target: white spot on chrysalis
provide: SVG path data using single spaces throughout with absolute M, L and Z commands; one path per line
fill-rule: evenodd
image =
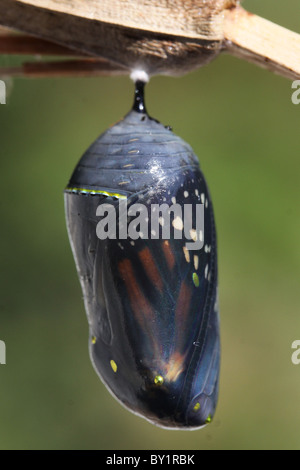
M 205 278 L 207 278 L 208 272 L 208 263 L 205 268 Z
M 184 245 L 183 249 L 184 255 L 187 263 L 191 262 L 190 261 L 190 256 L 189 251 Z
M 183 226 L 183 222 L 181 218 L 182 217 L 177 216 L 177 218 L 176 216 L 172 223 L 173 227 L 178 230 L 183 230 L 184 224 Z
M 197 233 L 195 229 L 191 229 L 190 231 L 190 235 L 191 239 L 195 242 L 197 241 Z

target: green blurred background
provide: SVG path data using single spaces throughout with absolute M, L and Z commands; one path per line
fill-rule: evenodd
M 218 231 L 219 254 L 222 361 L 219 404 L 213 423 L 202 430 L 190 432 L 163 430 L 128 412 L 111 397 L 94 372 L 88 354 L 88 328 L 79 283 L 65 228 L 63 190 L 80 156 L 97 136 L 129 110 L 133 97 L 133 83 L 127 78 L 59 79 L 37 80 L 16 79 L 8 83 L 10 90 L 7 105 L 0 105 L 1 199 L 1 256 L 0 339 L 6 342 L 8 364 L 0 366 L 0 449 L 279 449 L 300 449 L 300 367 L 291 363 L 291 343 L 300 337 L 300 138 L 300 107 L 291 103 L 291 81 L 224 54 L 207 67 L 180 78 L 154 77 L 146 88 L 148 113 L 167 125 L 172 125 L 175 132 L 190 143 L 199 157 L 212 194 Z M 300 1 L 248 0 L 243 3 L 247 9 L 300 33 Z M 12 65 L 16 59 L 1 57 L 1 65 Z

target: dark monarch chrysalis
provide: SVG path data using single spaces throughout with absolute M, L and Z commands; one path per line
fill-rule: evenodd
M 143 83 L 137 82 L 133 109 L 124 118 L 101 135 L 84 154 L 76 168 L 65 191 L 65 204 L 68 232 L 83 292 L 90 332 L 89 345 L 93 366 L 108 389 L 124 406 L 155 424 L 172 429 L 189 429 L 198 428 L 210 422 L 215 412 L 218 393 L 220 353 L 217 289 L 217 266 L 216 237 L 213 210 L 208 188 L 196 157 L 190 146 L 157 121 L 149 117 L 144 106 Z M 170 225 L 170 236 L 164 236 L 164 230 Z M 196 221 L 200 213 L 202 225 Z

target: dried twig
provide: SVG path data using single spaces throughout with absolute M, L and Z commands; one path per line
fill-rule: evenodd
M 99 59 L 95 60 L 91 59 L 85 59 L 81 60 L 76 60 L 43 62 L 31 62 L 22 64 L 20 67 L 4 67 L 0 68 L 0 73 L 3 78 L 10 77 L 17 77 L 22 76 L 32 78 L 69 77 L 75 76 L 80 77 L 92 76 L 123 75 L 127 75 L 131 72 L 129 70 L 109 62 L 104 59 Z
M 289 78 L 300 78 L 300 35 L 257 16 L 247 12 L 240 7 L 236 8 L 226 12 L 225 31 L 226 49 L 232 54 L 278 73 Z

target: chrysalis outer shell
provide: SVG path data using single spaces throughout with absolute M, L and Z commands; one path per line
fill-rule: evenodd
M 206 183 L 197 159 L 190 146 L 162 125 L 144 113 L 132 110 L 126 117 L 101 135 L 84 154 L 76 168 L 65 191 L 65 203 L 68 232 L 83 292 L 90 332 L 89 345 L 93 366 L 108 389 L 124 406 L 155 424 L 172 429 L 191 429 L 200 427 L 211 421 L 215 411 L 218 393 L 220 351 L 217 297 L 217 264 L 216 237 L 212 204 Z M 151 204 L 191 204 L 204 204 L 204 244 L 201 250 L 185 250 L 186 239 L 151 239 L 149 225 L 149 239 L 99 239 L 95 233 L 99 219 L 96 215 L 97 207 L 103 204 L 113 204 L 118 214 L 119 200 L 127 200 L 128 209 L 135 203 L 143 203 L 151 211 Z

